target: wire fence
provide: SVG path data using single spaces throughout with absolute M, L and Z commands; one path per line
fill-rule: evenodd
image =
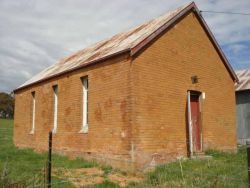
M 145 175 L 144 179 L 141 183 L 130 184 L 129 187 L 248 187 L 247 159 L 245 154 L 239 157 L 227 157 L 221 156 L 219 160 L 216 158 L 194 161 L 196 160 L 190 160 L 180 159 L 176 162 L 172 164 L 163 165 L 157 168 L 156 170 Z M 54 171 L 52 182 L 48 183 L 48 156 L 45 156 L 43 163 L 43 167 L 39 169 L 34 169 L 33 176 L 22 177 L 22 180 L 13 180 L 10 175 L 12 173 L 10 167 L 8 157 L 0 168 L 0 187 L 9 188 L 47 188 L 50 184 L 52 188 L 63 187 L 74 187 L 75 183 L 81 180 L 92 179 L 97 176 L 103 177 L 107 177 L 112 171 L 105 174 L 96 174 L 89 176 L 84 173 L 73 172 L 73 170 L 65 167 L 63 164 L 59 164 L 60 168 L 53 168 Z M 0 127 L 0 143 L 12 144 L 12 136 L 7 128 Z M 244 152 L 246 152 L 246 148 L 244 148 Z M 53 160 L 52 162 L 52 168 L 53 166 Z M 116 185 L 112 186 L 116 188 Z
M 43 166 L 42 170 L 34 170 L 34 174 L 33 177 L 27 176 L 28 177 L 23 177 L 22 180 L 15 181 L 14 182 L 10 176 L 9 176 L 11 172 L 8 167 L 8 161 L 5 162 L 0 179 L 0 187 L 7 188 L 38 188 L 57 187 L 69 187 L 71 184 L 71 182 L 67 180 L 59 180 L 51 182 L 48 182 L 48 160 L 44 163 L 44 168 Z
M 10 159 L 9 161 L 8 155 L 4 161 L 0 161 L 0 188 L 34 188 L 61 187 L 72 187 L 70 181 L 57 179 L 52 182 L 48 182 L 48 180 L 49 172 L 51 176 L 51 167 L 49 170 L 49 164 L 51 164 L 51 152 L 50 155 L 50 159 L 48 155 L 44 158 L 42 168 L 37 169 L 33 169 L 32 172 L 33 176 L 22 177 L 21 180 L 14 180 L 12 176 L 11 175 L 13 170 L 14 169 L 9 167 L 13 164 L 11 164 L 10 165 L 11 161 Z M 8 127 L 9 128 L 5 128 L 1 126 L 0 127 L 0 141 L 1 147 L 6 149 L 12 150 L 14 147 L 12 140 L 12 129 Z M 15 153 L 11 154 L 13 155 L 7 154 L 11 156 L 9 156 L 13 158 Z M 0 160 L 3 160 L 3 156 L 0 155 Z M 28 169 L 24 169 L 24 171 L 26 170 Z M 10 126 L 12 125 L 7 125 Z
M 198 161 L 203 164 L 199 166 L 196 160 L 196 164 L 191 160 L 186 160 L 180 159 L 175 163 L 161 166 L 154 171 L 149 173 L 144 179 L 141 183 L 137 184 L 131 185 L 131 187 L 248 187 L 247 165 L 243 168 L 227 168 L 228 164 L 233 163 L 237 164 L 242 163 L 242 160 L 223 160 L 217 161 L 213 159 Z M 2 187 L 7 188 L 48 188 L 47 175 L 47 163 L 45 163 L 44 168 L 39 172 L 34 173 L 34 177 L 28 177 L 24 178 L 20 181 L 13 182 L 8 176 L 8 173 L 2 173 L 1 181 L 3 182 Z M 53 175 L 60 177 L 60 173 L 63 177 L 64 175 L 64 180 L 58 179 L 57 178 L 51 183 L 51 187 L 74 187 L 75 183 L 82 179 L 84 180 L 87 175 L 83 173 L 80 175 L 76 173 L 71 173 L 72 169 L 65 168 L 61 167 L 63 168 L 57 169 L 59 171 Z M 225 168 L 223 169 L 220 165 L 221 163 L 225 163 Z M 88 176 L 89 179 L 93 178 L 98 175 L 91 175 L 93 176 Z M 6 166 L 5 172 L 8 172 L 8 165 L 4 165 Z M 208 169 L 214 169 L 210 171 Z M 197 167 L 194 167 L 195 164 Z

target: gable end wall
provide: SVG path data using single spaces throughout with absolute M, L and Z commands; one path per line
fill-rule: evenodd
M 161 36 L 134 58 L 132 67 L 133 73 L 132 77 L 133 99 L 133 132 L 132 130 L 136 162 L 139 167 L 147 168 L 148 166 L 153 165 L 174 159 L 178 156 L 187 156 L 188 147 L 187 126 L 187 90 L 197 90 L 205 93 L 205 98 L 202 102 L 202 129 L 203 146 L 204 150 L 209 149 L 236 150 L 235 104 L 234 83 L 230 75 L 210 40 L 200 24 L 195 14 L 191 12 L 168 31 Z M 198 75 L 199 82 L 196 84 L 191 84 L 191 76 Z

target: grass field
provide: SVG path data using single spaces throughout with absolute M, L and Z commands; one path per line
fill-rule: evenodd
M 140 182 L 127 184 L 127 187 L 206 187 L 248 187 L 247 169 L 246 160 L 246 153 L 245 148 L 239 148 L 238 154 L 232 154 L 215 151 L 208 151 L 207 154 L 213 156 L 213 158 L 208 160 L 182 160 L 169 164 L 157 167 L 155 171 L 144 174 L 144 179 Z M 7 174 L 9 181 L 21 181 L 25 179 L 34 179 L 35 176 L 41 174 L 47 158 L 47 153 L 41 154 L 36 153 L 29 149 L 18 149 L 14 146 L 12 141 L 13 121 L 0 119 L 0 188 L 3 183 L 3 174 Z M 70 160 L 66 157 L 55 155 L 53 155 L 53 168 L 59 168 L 74 169 L 94 167 L 102 169 L 104 173 L 103 178 L 104 182 L 89 186 L 93 188 L 118 187 L 120 186 L 116 182 L 114 183 L 107 179 L 108 175 L 117 171 L 109 167 L 101 166 L 94 162 L 90 162 L 80 159 L 74 160 Z M 53 184 L 62 181 L 68 181 L 67 178 L 63 178 L 53 177 Z M 65 183 L 60 185 L 55 185 L 51 187 L 75 187 L 70 183 Z

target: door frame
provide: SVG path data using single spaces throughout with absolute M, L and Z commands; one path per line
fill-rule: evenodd
M 188 123 L 187 121 L 188 129 L 188 135 L 189 153 L 190 157 L 192 157 L 194 153 L 193 146 L 193 136 L 192 123 L 191 106 L 191 95 L 195 95 L 198 96 L 199 108 L 199 116 L 200 134 L 201 148 L 200 152 L 204 151 L 203 150 L 203 135 L 202 116 L 203 116 L 202 109 L 203 100 L 202 95 L 203 93 L 201 91 L 193 90 L 188 90 L 187 93 L 187 116 Z

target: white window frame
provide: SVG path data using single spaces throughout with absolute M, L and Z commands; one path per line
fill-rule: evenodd
M 88 77 L 83 77 L 81 78 L 82 86 L 82 126 L 80 132 L 81 133 L 88 133 Z
M 189 147 L 190 157 L 194 156 L 193 155 L 193 142 L 192 127 L 192 122 L 191 107 L 191 93 L 189 90 L 187 93 L 187 98 L 188 114 L 188 122 L 189 138 Z
M 35 113 L 36 103 L 35 94 L 36 96 L 35 91 L 34 91 L 31 93 L 32 97 L 32 130 L 31 128 L 30 134 L 34 134 L 35 130 Z
M 52 133 L 56 134 L 55 133 L 57 132 L 58 116 L 58 85 L 54 85 L 53 87 L 54 97 L 54 106 L 53 121 L 53 128 Z

